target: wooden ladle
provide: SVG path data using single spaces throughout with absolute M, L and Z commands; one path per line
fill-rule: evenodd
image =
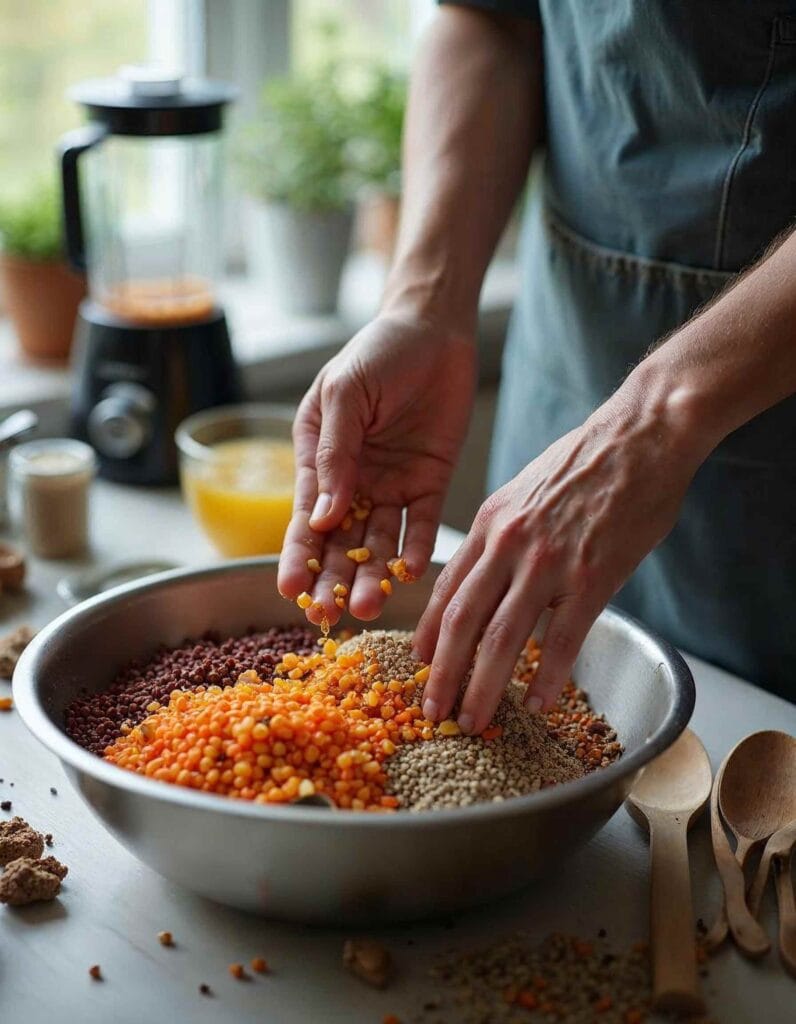
M 796 977 L 796 911 L 791 870 L 791 861 L 796 843 L 796 821 L 793 821 L 773 834 L 766 844 L 753 885 L 749 893 L 748 903 L 752 915 L 758 916 L 763 894 L 773 862 L 776 883 L 779 918 L 779 945 L 780 957 L 787 970 Z
M 651 887 L 650 922 L 653 977 L 653 1008 L 658 1011 L 671 1011 L 683 1014 L 704 1013 L 705 1006 L 699 990 L 688 854 L 687 832 L 704 808 L 710 795 L 712 775 L 709 760 L 702 744 L 693 732 L 687 729 L 671 747 L 646 767 L 627 800 L 626 807 L 632 818 L 650 831 Z
M 711 804 L 714 855 L 724 888 L 727 921 L 736 943 L 743 952 L 752 957 L 763 956 L 770 948 L 768 937 L 748 908 L 746 901 L 746 886 L 743 866 L 751 850 L 796 817 L 796 739 L 783 732 L 769 730 L 752 734 L 739 742 L 728 755 L 719 771 Z M 718 809 L 738 841 L 734 856 L 718 815 Z M 721 917 L 709 934 L 709 943 L 721 930 Z

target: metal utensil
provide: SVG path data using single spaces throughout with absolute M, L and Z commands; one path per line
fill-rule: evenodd
M 698 977 L 691 894 L 687 833 L 704 809 L 710 796 L 712 775 L 709 759 L 701 742 L 694 733 L 686 729 L 674 744 L 645 768 L 625 803 L 628 814 L 650 832 L 651 885 L 650 924 L 653 976 L 653 1008 L 658 1011 L 686 1014 L 704 1013 L 705 1005 L 700 993 Z
M 266 557 L 162 574 L 123 586 L 69 610 L 41 631 L 20 660 L 14 679 L 16 709 L 32 732 L 60 758 L 72 782 L 103 823 L 130 851 L 162 874 L 214 900 L 285 919 L 321 922 L 384 922 L 443 915 L 504 896 L 559 864 L 563 853 L 575 851 L 609 820 L 631 789 L 639 770 L 673 743 L 687 723 L 693 709 L 694 689 L 691 673 L 677 652 L 619 611 L 606 610 L 590 632 L 574 674 L 615 727 L 627 751 L 618 762 L 578 780 L 501 802 L 436 812 L 377 814 L 312 807 L 264 806 L 158 782 L 111 765 L 75 744 L 63 733 L 63 709 L 83 689 L 102 690 L 129 659 L 149 656 L 160 644 L 177 645 L 212 628 L 224 635 L 240 635 L 250 627 L 304 622 L 302 611 L 279 597 L 276 586 L 277 559 Z M 428 600 L 439 566 L 411 587 L 396 587 L 378 626 L 413 628 Z M 307 870 L 320 854 L 323 858 L 323 871 Z M 342 627 L 363 626 L 345 617 Z
M 796 739 L 783 732 L 769 730 L 753 734 L 740 741 L 727 756 L 716 778 L 711 799 L 711 822 L 714 854 L 724 887 L 727 922 L 737 945 L 750 957 L 762 957 L 770 948 L 770 941 L 746 904 L 746 885 L 743 867 L 750 852 L 796 816 Z M 738 840 L 734 857 L 721 822 L 722 817 Z M 722 927 L 721 916 L 708 935 L 710 944 L 721 934 Z
M 31 410 L 21 410 L 10 415 L 0 422 L 0 450 L 14 443 L 22 437 L 35 429 L 39 421 L 38 416 Z

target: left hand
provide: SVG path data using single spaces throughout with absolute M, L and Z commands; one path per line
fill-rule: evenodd
M 478 734 L 489 724 L 525 642 L 545 609 L 552 609 L 532 690 L 525 698 L 531 710 L 550 710 L 568 677 L 580 648 L 597 616 L 643 558 L 673 528 L 685 490 L 706 452 L 697 454 L 684 438 L 695 435 L 691 424 L 666 422 L 681 413 L 673 395 L 651 408 L 624 400 L 619 392 L 580 427 L 561 438 L 482 505 L 470 533 L 438 579 L 431 600 L 415 632 L 415 649 L 433 667 L 425 690 L 423 712 L 435 721 L 449 717 L 459 694 L 460 684 L 475 655 L 475 665 L 457 717 L 463 733 Z

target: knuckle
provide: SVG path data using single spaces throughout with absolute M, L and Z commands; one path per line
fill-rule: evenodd
M 562 657 L 566 657 L 573 653 L 576 646 L 576 639 L 571 631 L 567 629 L 554 629 L 549 634 L 544 636 L 544 648 L 553 654 Z
M 468 602 L 459 598 L 455 598 L 448 606 L 443 616 L 442 627 L 446 634 L 450 635 L 454 635 L 467 629 L 472 622 L 473 618 L 473 613 Z
M 494 619 L 484 632 L 481 645 L 487 654 L 497 656 L 508 653 L 514 645 L 514 631 L 509 623 L 503 619 Z
M 332 443 L 325 441 L 321 441 L 318 446 L 316 453 L 316 467 L 319 472 L 324 473 L 329 473 L 336 467 L 337 461 L 337 451 Z
M 498 513 L 502 506 L 502 501 L 501 492 L 497 491 L 487 497 L 479 508 L 474 521 L 474 525 L 478 528 L 483 530 L 490 526 Z

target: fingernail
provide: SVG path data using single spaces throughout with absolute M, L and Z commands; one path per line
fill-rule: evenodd
M 474 729 L 474 720 L 473 716 L 467 713 L 463 713 L 458 718 L 457 723 L 462 733 L 468 735 L 472 733 Z
M 529 711 L 533 714 L 537 713 L 541 710 L 543 703 L 543 699 L 535 695 L 529 696 L 526 701 L 526 705 Z
M 331 495 L 325 492 L 321 492 L 317 497 L 310 519 L 310 523 L 316 520 L 324 518 L 330 511 L 332 504 L 332 500 Z
M 439 715 L 439 706 L 437 702 L 430 698 L 428 698 L 423 702 L 422 709 L 424 717 L 432 721 L 436 721 Z

